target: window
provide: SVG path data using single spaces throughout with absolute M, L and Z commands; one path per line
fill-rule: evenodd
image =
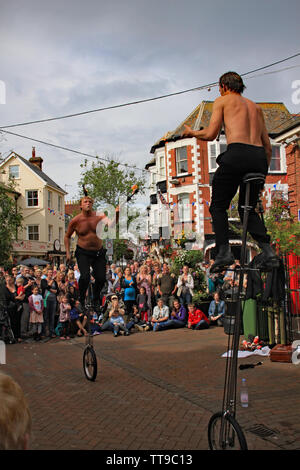
M 39 240 L 39 226 L 37 225 L 28 225 L 27 228 L 27 239 L 30 240 Z
M 48 225 L 48 242 L 54 241 L 53 240 L 53 225 Z
M 157 176 L 156 172 L 151 172 L 151 179 L 150 190 L 152 191 L 156 191 L 156 182 Z
M 282 171 L 281 166 L 281 146 L 272 144 L 272 156 L 269 170 L 272 171 Z
M 224 141 L 220 141 L 222 142 L 218 142 L 208 143 L 208 148 L 209 168 L 209 172 L 214 172 L 217 168 L 217 161 L 216 163 L 217 158 L 221 153 L 225 152 L 227 148 L 227 143 Z
M 186 222 L 191 221 L 191 208 L 189 194 L 180 194 L 178 198 L 178 215 L 180 222 Z
M 166 175 L 165 162 L 165 156 L 163 155 L 162 154 L 159 158 L 159 177 L 164 177 Z
M 186 146 L 184 147 L 180 147 L 176 149 L 176 167 L 177 175 L 185 173 L 189 172 L 188 171 L 187 151 L 187 147 Z
M 27 189 L 26 194 L 27 207 L 37 207 L 38 205 L 38 190 L 28 190 Z
M 50 208 L 51 210 L 52 206 L 52 192 L 50 191 L 48 191 L 48 208 Z
M 9 167 L 9 178 L 18 178 L 20 177 L 19 173 L 19 169 L 20 169 L 19 165 L 12 165 L 10 166 Z
M 63 228 L 61 227 L 59 227 L 59 240 L 62 245 L 63 242 Z
M 58 196 L 58 211 L 61 212 L 62 210 L 62 198 L 59 194 Z

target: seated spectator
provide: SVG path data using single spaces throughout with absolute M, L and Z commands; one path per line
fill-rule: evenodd
M 169 319 L 169 308 L 168 306 L 164 304 L 163 298 L 159 298 L 157 302 L 157 305 L 154 307 L 152 316 L 151 321 L 151 326 L 152 324 L 153 331 L 158 331 L 165 328 L 166 327 Z
M 184 306 L 180 304 L 179 300 L 175 298 L 173 305 L 173 309 L 172 309 L 170 318 L 169 322 L 169 326 L 173 328 L 180 328 L 185 326 L 186 324 L 186 310 Z
M 179 276 L 177 284 L 178 292 L 177 290 L 177 295 L 178 295 L 180 299 L 180 303 L 185 306 L 192 302 L 193 291 L 194 285 L 194 281 L 192 276 L 189 272 L 189 268 L 186 264 L 184 267 L 183 265 L 183 274 Z
M 133 306 L 132 313 L 129 319 L 129 321 L 127 325 L 127 329 L 130 331 L 133 327 L 140 331 L 148 331 L 146 330 L 147 324 L 145 320 L 144 322 L 141 318 L 141 315 L 139 311 L 138 306 L 134 304 Z M 149 327 L 147 328 L 148 330 L 149 328 Z
M 219 326 L 223 326 L 224 317 L 225 313 L 225 302 L 222 300 L 220 300 L 219 292 L 215 292 L 212 300 L 209 306 L 208 314 L 211 324 L 216 324 Z
M 112 307 L 109 313 L 109 318 L 111 325 L 112 323 L 114 337 L 117 337 L 121 330 L 122 331 L 123 331 L 127 337 L 129 334 L 129 332 L 125 324 L 124 318 L 125 310 L 120 308 L 118 304 L 118 299 L 112 298 Z
M 29 447 L 29 442 L 31 435 L 32 423 L 31 414 L 29 409 L 27 400 L 20 386 L 9 376 L 1 372 L 0 375 L 0 450 L 27 450 Z
M 163 303 L 170 308 L 172 308 L 173 303 L 175 299 L 175 295 L 177 288 L 177 284 L 175 275 L 170 273 L 168 263 L 163 263 L 162 273 L 158 277 L 158 282 L 157 280 L 159 294 L 163 300 Z
M 206 316 L 200 309 L 196 309 L 194 303 L 193 305 L 192 303 L 188 305 L 188 328 L 191 329 L 205 329 L 209 328 L 209 320 Z
M 70 330 L 71 334 L 77 334 L 77 336 L 87 336 L 88 334 L 85 328 L 84 328 L 86 324 L 87 320 L 87 316 L 82 313 L 79 300 L 76 300 L 74 305 L 70 312 Z
M 66 289 L 66 294 L 72 307 L 76 304 L 75 303 L 79 298 L 79 291 L 72 285 L 68 285 Z

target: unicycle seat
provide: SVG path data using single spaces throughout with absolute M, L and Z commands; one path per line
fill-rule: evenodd
M 265 175 L 261 173 L 248 173 L 244 175 L 243 179 L 243 183 L 248 184 L 246 183 L 262 184 L 262 186 L 265 182 Z

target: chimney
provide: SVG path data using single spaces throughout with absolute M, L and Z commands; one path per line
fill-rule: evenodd
M 36 157 L 35 151 L 35 147 L 32 147 L 32 156 L 29 160 L 30 163 L 36 165 L 41 171 L 42 169 L 42 165 L 43 159 L 40 157 Z

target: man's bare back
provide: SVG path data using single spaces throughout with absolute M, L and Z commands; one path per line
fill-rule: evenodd
M 264 146 L 269 164 L 271 159 L 272 151 L 269 138 L 265 124 L 262 109 L 257 104 L 235 92 L 228 90 L 225 91 L 220 87 L 221 96 L 214 101 L 213 110 L 209 126 L 203 130 L 197 131 L 192 130 L 189 126 L 185 126 L 185 130 L 182 135 L 185 137 L 196 137 L 202 140 L 214 140 L 217 136 L 222 126 L 224 124 L 227 144 L 236 143 L 242 143 L 257 146 Z

